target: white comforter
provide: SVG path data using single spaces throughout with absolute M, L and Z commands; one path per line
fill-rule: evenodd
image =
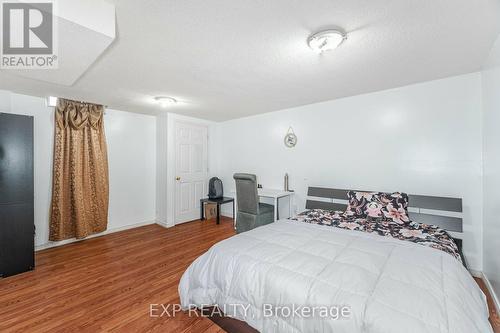
M 280 221 L 230 238 L 218 243 L 203 255 L 195 260 L 183 275 L 179 287 L 181 302 L 184 309 L 190 306 L 217 305 L 229 315 L 244 321 L 261 332 L 372 332 L 382 333 L 421 332 L 477 333 L 493 332 L 488 320 L 488 311 L 485 297 L 466 269 L 452 256 L 444 252 L 413 243 L 361 232 L 291 221 Z M 333 319 L 336 317 L 322 315 L 311 318 L 308 313 L 293 316 L 284 311 L 269 316 L 269 304 L 286 307 L 293 310 L 293 306 L 309 306 L 313 311 L 325 306 L 336 307 L 348 306 L 351 312 L 349 318 Z

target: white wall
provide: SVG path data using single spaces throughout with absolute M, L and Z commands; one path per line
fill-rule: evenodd
M 500 216 L 499 212 L 500 206 L 500 36 L 496 42 L 491 52 L 482 74 L 483 102 L 483 127 L 484 139 L 483 143 L 484 183 L 484 220 L 483 224 L 484 236 L 483 271 L 490 283 L 493 290 L 496 295 L 497 305 L 498 307 L 498 297 L 500 293 Z
M 118 229 L 139 223 L 155 221 L 155 212 L 156 132 L 156 117 L 107 109 L 105 117 L 105 127 L 108 149 L 110 188 L 109 219 L 108 230 Z M 35 177 L 35 224 L 36 228 L 35 245 L 40 247 L 48 243 L 49 212 L 51 197 L 52 167 L 54 127 L 53 108 L 46 107 L 44 98 L 16 94 L 5 91 L 0 91 L 0 112 L 30 115 L 34 116 L 34 149 L 35 161 L 34 165 Z
M 109 229 L 114 229 L 129 225 L 140 223 L 155 222 L 156 184 L 156 117 L 147 115 L 113 110 L 107 110 L 105 117 L 105 127 L 108 149 L 110 191 L 109 198 Z
M 264 187 L 282 188 L 284 175 L 287 171 L 290 176 L 290 187 L 296 191 L 296 207 L 299 211 L 304 209 L 307 187 L 315 185 L 342 188 L 356 188 L 386 191 L 402 191 L 413 194 L 449 196 L 463 198 L 464 210 L 464 252 L 471 269 L 482 270 L 482 178 L 481 97 L 480 73 L 471 74 L 374 93 L 314 104 L 256 116 L 219 123 L 216 132 L 216 146 L 219 152 L 217 168 L 226 190 L 234 189 L 233 172 L 248 172 L 257 174 Z M 282 142 L 288 126 L 292 126 L 298 138 L 298 145 L 292 149 L 286 148 Z
M 156 222 L 166 227 L 171 226 L 171 224 L 167 222 L 168 218 L 167 202 L 168 179 L 167 178 L 168 139 L 167 130 L 168 132 L 168 113 L 157 115 L 156 130 L 157 140 L 156 165 Z

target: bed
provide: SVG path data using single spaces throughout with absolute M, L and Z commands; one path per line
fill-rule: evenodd
M 337 212 L 346 209 L 345 196 L 347 190 L 327 189 L 313 187 L 307 194 L 315 198 L 307 201 L 307 211 L 294 220 L 283 220 L 240 234 L 218 243 L 192 263 L 181 278 L 179 292 L 183 309 L 215 306 L 227 316 L 243 322 L 246 327 L 262 332 L 451 332 L 456 333 L 493 332 L 488 320 L 488 311 L 485 297 L 465 267 L 460 248 L 454 244 L 444 249 L 415 234 L 412 238 L 419 238 L 417 242 L 406 241 L 392 237 L 383 237 L 376 232 L 361 232 L 354 226 L 329 225 L 315 222 L 328 220 L 315 218 L 317 213 L 330 212 L 329 221 L 335 221 Z M 410 213 L 412 220 L 433 221 L 440 225 L 431 230 L 442 232 L 446 226 L 456 237 L 461 231 L 461 200 L 457 199 L 421 196 L 410 196 Z M 369 220 L 370 226 L 381 221 Z

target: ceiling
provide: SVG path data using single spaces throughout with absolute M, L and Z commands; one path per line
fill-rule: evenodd
M 17 75 L 31 79 L 53 83 L 65 86 L 71 86 L 82 76 L 113 42 L 116 36 L 115 5 L 102 0 L 57 0 L 57 10 L 52 14 L 52 19 L 56 28 L 56 35 L 54 41 L 54 55 L 57 63 L 56 69 L 48 70 L 36 70 L 23 68 L 10 69 L 7 73 Z M 8 1 L 21 3 L 22 0 L 10 0 Z
M 0 89 L 38 96 L 51 95 L 105 104 L 114 109 L 153 114 L 172 112 L 216 121 L 220 121 L 389 88 L 476 71 L 480 69 L 500 29 L 500 1 L 496 0 L 293 0 L 147 0 L 113 0 L 116 7 L 116 40 L 72 86 L 63 86 L 18 76 L 5 70 L 0 71 Z M 348 40 L 336 50 L 319 55 L 311 51 L 306 44 L 307 36 L 319 30 L 338 26 L 348 32 Z M 153 97 L 160 95 L 171 96 L 180 101 L 177 105 L 164 110 L 153 102 Z

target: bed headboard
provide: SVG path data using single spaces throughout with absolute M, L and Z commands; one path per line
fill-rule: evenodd
M 449 234 L 454 238 L 461 251 L 462 247 L 462 233 L 463 229 L 462 214 L 462 198 L 456 198 L 442 197 L 418 195 L 409 195 L 409 206 L 408 208 L 410 219 L 416 222 L 436 225 L 449 232 Z M 347 189 L 340 189 L 317 187 L 308 187 L 308 198 L 306 202 L 306 209 L 320 209 L 344 211 L 347 207 Z

